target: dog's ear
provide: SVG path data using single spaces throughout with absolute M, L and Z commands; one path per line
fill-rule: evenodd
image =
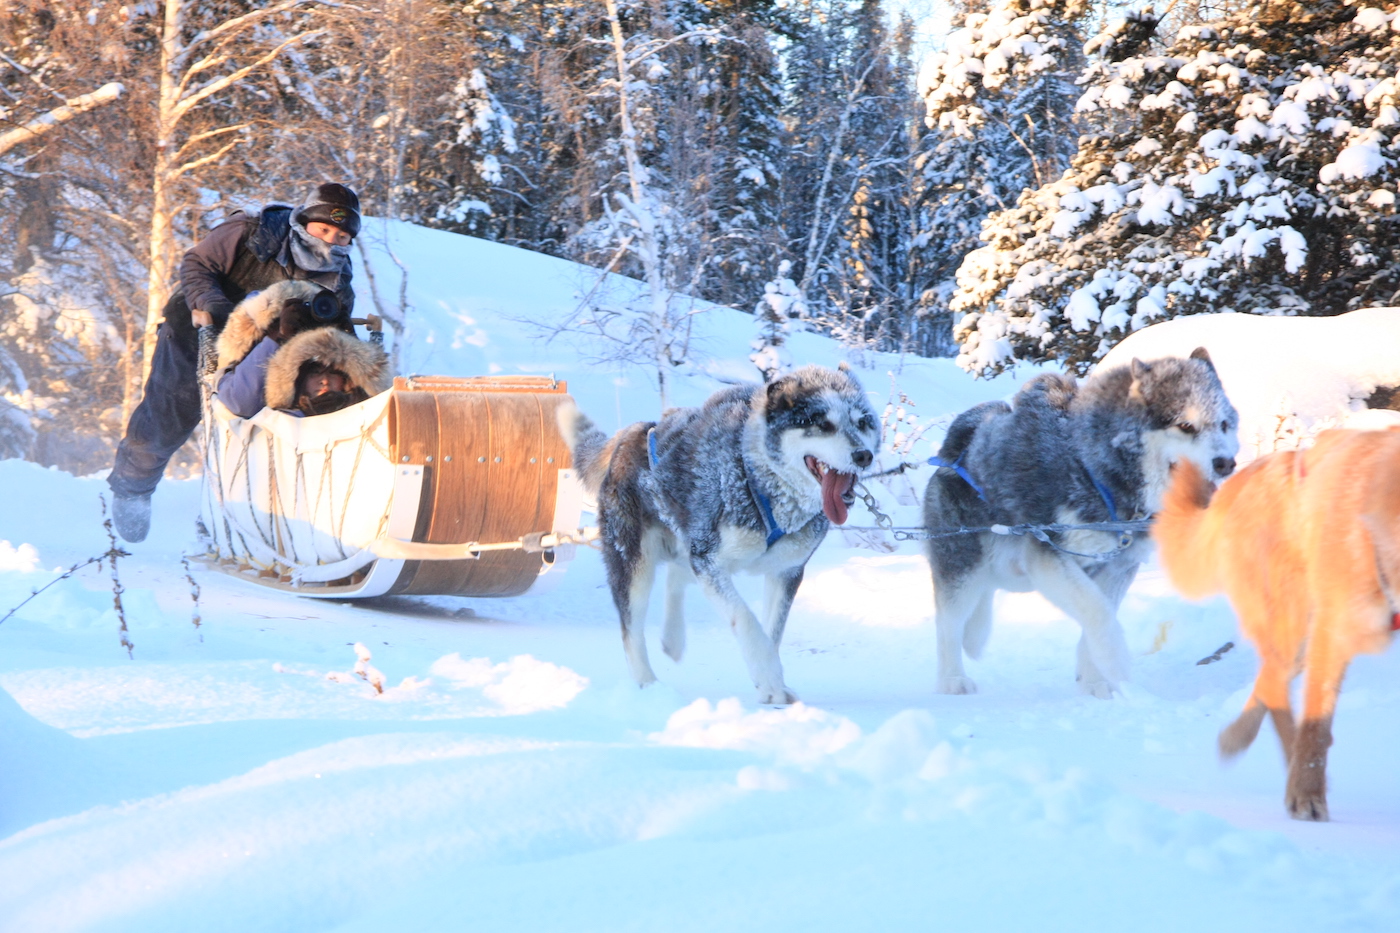
M 792 400 L 788 390 L 789 379 L 780 378 L 766 384 L 767 402 L 766 408 L 769 413 L 779 413 L 792 408 Z
M 1190 353 L 1189 358 L 1204 361 L 1213 372 L 1215 368 L 1212 360 L 1207 350 L 1204 346 L 1199 346 Z
M 1143 382 L 1151 371 L 1152 366 L 1135 357 L 1131 361 L 1129 367 L 1132 380 L 1129 390 L 1129 398 L 1144 399 Z

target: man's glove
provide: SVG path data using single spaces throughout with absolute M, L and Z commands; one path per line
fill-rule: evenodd
M 283 303 L 277 317 L 273 319 L 266 334 L 280 345 L 311 326 L 309 311 L 304 301 L 288 301 Z
M 332 293 L 323 291 L 310 300 L 289 300 L 284 303 L 278 315 L 268 329 L 267 335 L 280 344 L 301 332 L 325 326 L 334 326 L 353 335 L 353 326 Z

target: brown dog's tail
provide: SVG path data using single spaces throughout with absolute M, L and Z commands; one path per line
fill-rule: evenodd
M 1183 459 L 1173 467 L 1172 481 L 1164 499 L 1164 503 L 1154 522 L 1153 536 L 1161 552 L 1162 561 L 1174 586 L 1189 598 L 1196 599 L 1220 593 L 1222 585 L 1212 536 L 1204 533 L 1213 487 L 1194 463 Z

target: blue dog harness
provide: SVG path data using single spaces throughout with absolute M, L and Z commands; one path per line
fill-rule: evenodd
M 770 548 L 779 540 L 786 535 L 786 531 L 779 525 L 774 514 L 770 500 L 750 477 L 748 481 L 748 488 L 763 521 L 766 534 L 766 547 Z M 650 469 L 655 469 L 659 461 L 654 427 L 648 430 L 647 439 L 647 450 Z
M 929 458 L 927 462 L 931 465 L 951 469 L 972 488 L 984 503 L 988 501 L 982 489 L 962 463 L 962 458 L 966 453 L 966 449 L 955 461 L 949 461 L 936 455 Z M 1115 522 L 1119 521 L 1114 498 L 1110 490 L 1085 466 L 1081 463 L 1082 467 L 1107 508 L 1111 521 Z
M 748 486 L 751 494 L 759 509 L 766 531 L 766 547 L 770 548 L 787 533 L 779 526 L 774 515 L 769 498 L 757 487 L 752 478 L 748 478 Z
M 971 487 L 977 495 L 984 503 L 988 502 L 981 488 L 962 464 L 962 457 L 966 454 L 966 450 L 955 460 L 950 462 L 936 455 L 929 458 L 927 462 L 933 466 L 951 469 Z

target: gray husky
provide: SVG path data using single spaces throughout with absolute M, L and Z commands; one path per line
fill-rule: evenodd
M 1160 507 L 1173 462 L 1186 458 L 1216 480 L 1231 474 L 1236 463 L 1238 418 L 1203 347 L 1186 359 L 1167 358 L 1103 370 L 1080 385 L 1071 377 L 1047 373 L 1028 382 L 1010 402 L 988 402 L 965 411 L 952 424 L 936 459 L 940 466 L 927 486 L 923 518 L 930 533 L 1003 525 L 1126 521 L 1150 518 Z M 1038 592 L 1082 626 L 1076 677 L 1082 690 L 1107 699 L 1129 676 L 1129 657 L 1116 611 L 1150 545 L 1147 535 L 1079 529 L 1049 535 L 1050 544 L 1031 537 L 984 532 L 930 539 L 927 550 L 934 582 L 940 693 L 973 694 L 977 687 L 964 673 L 962 653 L 979 658 L 990 634 L 994 591 Z
M 807 365 L 764 386 L 741 385 L 716 393 L 699 408 L 668 410 L 658 423 L 635 423 L 609 439 L 573 406 L 560 409 L 559 424 L 585 488 L 597 497 L 603 556 L 631 673 L 640 686 L 655 681 L 645 643 L 644 622 L 657 564 L 669 563 L 663 650 L 679 662 L 685 647 L 683 600 L 685 584 L 695 580 L 732 625 L 761 704 L 786 704 L 797 699 L 785 685 L 778 652 L 786 621 L 806 564 L 831 524 L 845 523 L 857 473 L 871 464 L 879 437 L 879 422 L 859 383 L 848 373 Z M 763 626 L 735 589 L 733 575 L 739 571 L 765 575 Z

